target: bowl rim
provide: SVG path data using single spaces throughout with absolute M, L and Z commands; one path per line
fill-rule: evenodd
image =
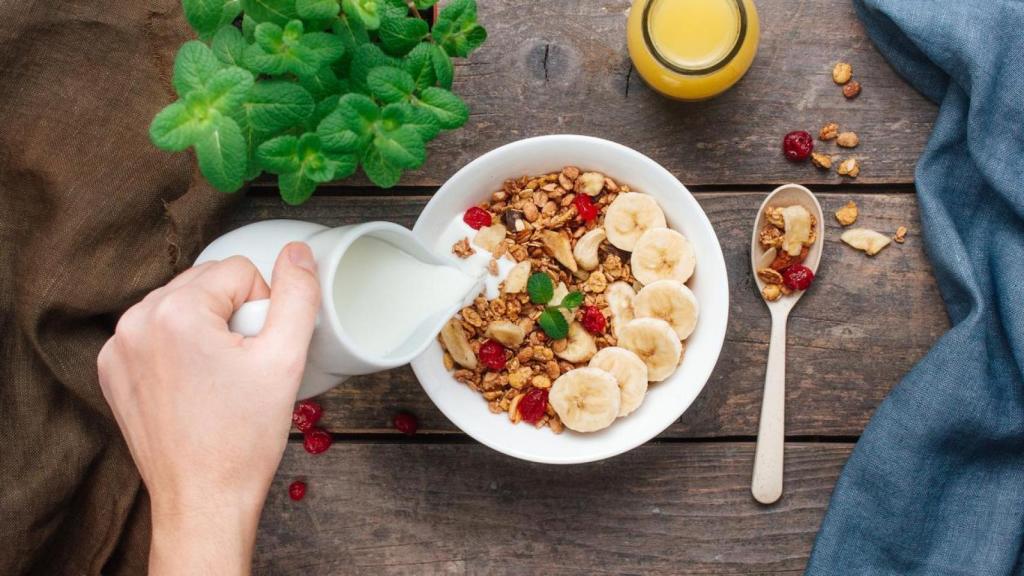
M 457 171 L 435 192 L 417 218 L 412 230 L 422 240 L 423 224 L 436 210 L 441 198 L 454 194 L 474 194 L 480 191 L 455 188 L 455 183 L 463 173 L 474 171 L 478 166 L 492 162 L 496 158 L 517 150 L 551 142 L 559 142 L 565 146 L 603 146 L 618 154 L 630 156 L 650 170 L 667 177 L 678 186 L 681 200 L 695 210 L 695 215 L 708 232 L 713 250 L 704 257 L 721 270 L 725 284 L 721 299 L 724 312 L 717 321 L 701 327 L 713 343 L 712 354 L 705 355 L 707 368 L 696 377 L 700 384 L 693 396 L 672 419 L 667 419 L 664 426 L 658 427 L 651 433 L 640 434 L 622 446 L 603 450 L 595 450 L 579 456 L 552 457 L 536 455 L 515 447 L 509 447 L 495 442 L 459 425 L 459 417 L 450 413 L 434 396 L 424 382 L 427 358 L 425 353 L 413 358 L 411 365 L 418 382 L 435 406 L 461 431 L 482 444 L 496 451 L 522 460 L 544 464 L 579 464 L 605 460 L 641 446 L 662 433 L 685 413 L 704 390 L 716 366 L 724 344 L 729 314 L 729 289 L 728 270 L 717 234 L 706 214 L 691 192 L 668 170 L 643 153 L 621 144 L 603 138 L 573 134 L 552 134 L 521 139 L 497 147 L 472 160 Z

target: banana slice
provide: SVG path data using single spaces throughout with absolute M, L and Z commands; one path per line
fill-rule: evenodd
M 639 238 L 646 232 L 651 229 L 667 227 L 664 213 L 656 201 L 649 195 L 633 192 L 620 194 L 610 205 L 605 216 L 604 225 L 609 242 L 616 247 L 626 251 L 632 251 Z
M 606 288 L 605 297 L 612 314 L 612 326 L 613 334 L 618 335 L 619 328 L 626 323 L 634 319 L 633 301 L 637 293 L 630 284 L 622 281 L 618 281 L 613 283 Z
M 603 429 L 610 425 L 619 414 L 621 403 L 621 395 L 618 383 L 613 375 L 601 369 L 589 367 L 584 367 L 569 371 L 559 377 L 552 385 L 548 398 L 551 405 L 565 426 L 578 432 L 591 432 Z
M 644 285 L 663 279 L 669 279 L 684 283 L 693 275 L 696 261 L 694 250 L 688 239 L 677 231 L 666 228 L 649 229 L 636 243 L 630 261 L 632 274 Z
M 602 369 L 608 372 L 614 376 L 620 388 L 621 393 L 619 417 L 626 416 L 640 406 L 645 396 L 648 385 L 648 367 L 635 353 L 617 346 L 604 348 L 594 355 L 589 363 L 590 367 Z
M 624 325 L 620 330 L 618 340 L 619 345 L 633 352 L 642 359 L 648 368 L 648 379 L 653 382 L 658 382 L 667 378 L 675 371 L 682 353 L 682 344 L 674 330 L 668 323 L 663 320 L 655 318 L 637 318 Z
M 783 239 L 782 248 L 791 256 L 799 255 L 804 246 L 809 244 L 811 229 L 811 216 L 807 209 L 799 205 L 792 205 L 782 209 L 785 233 Z
M 693 331 L 698 320 L 699 310 L 697 299 L 693 293 L 687 286 L 673 280 L 659 280 L 648 285 L 640 290 L 633 302 L 634 311 L 637 318 L 658 318 L 668 322 L 681 340 L 685 340 Z
M 574 363 L 580 363 L 588 361 L 597 351 L 595 339 L 579 322 L 572 322 L 569 327 L 567 338 L 567 345 L 565 349 L 560 352 L 555 352 L 555 355 L 567 361 Z

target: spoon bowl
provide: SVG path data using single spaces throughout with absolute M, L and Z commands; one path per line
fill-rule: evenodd
M 785 389 L 785 366 L 786 326 L 789 313 L 802 296 L 804 291 L 796 291 L 771 302 L 764 300 L 772 316 L 772 325 L 763 399 L 751 487 L 754 498 L 764 504 L 772 504 L 781 497 L 783 488 Z M 757 275 L 758 269 L 768 267 L 770 254 L 760 246 L 759 234 L 766 222 L 765 209 L 769 206 L 786 206 L 801 205 L 816 219 L 814 226 L 814 241 L 808 250 L 808 254 L 802 263 L 817 274 L 822 253 L 824 216 L 820 204 L 810 190 L 797 184 L 786 184 L 774 190 L 762 203 L 755 218 L 751 244 L 751 263 L 753 275 L 759 294 L 766 285 Z

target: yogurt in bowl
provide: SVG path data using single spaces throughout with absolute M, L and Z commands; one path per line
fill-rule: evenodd
M 512 423 L 507 415 L 490 412 L 481 394 L 456 381 L 444 366 L 442 345 L 435 343 L 411 363 L 414 371 L 429 397 L 454 424 L 480 442 L 506 454 L 530 461 L 562 464 L 588 462 L 610 457 L 642 444 L 668 427 L 686 410 L 701 391 L 713 369 L 724 340 L 728 310 L 728 288 L 724 260 L 717 238 L 705 214 L 686 188 L 666 170 L 642 154 L 609 141 L 584 136 L 560 135 L 527 139 L 493 150 L 462 168 L 433 196 L 412 231 L 427 245 L 448 253 L 459 235 L 471 238 L 472 227 L 459 228 L 462 215 L 471 207 L 489 199 L 508 178 L 559 171 L 567 165 L 600 172 L 638 192 L 651 196 L 663 210 L 668 228 L 681 232 L 691 243 L 697 262 L 696 270 L 686 283 L 701 306 L 696 326 L 686 340 L 686 353 L 677 369 L 662 381 L 651 384 L 646 399 L 631 414 L 596 432 L 580 433 L 569 430 L 557 435 L 548 429 Z M 494 262 L 487 296 L 492 297 L 515 261 L 504 255 Z M 490 264 L 491 256 L 480 252 L 464 259 L 465 266 L 478 266 L 486 259 Z

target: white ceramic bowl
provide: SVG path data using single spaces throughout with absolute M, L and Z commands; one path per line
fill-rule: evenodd
M 525 424 L 513 425 L 505 414 L 491 414 L 481 396 L 453 378 L 442 364 L 442 348 L 436 342 L 412 362 L 412 367 L 424 390 L 435 404 L 457 427 L 483 444 L 516 458 L 542 463 L 565 464 L 592 462 L 613 456 L 639 446 L 663 431 L 681 416 L 703 389 L 718 359 L 726 331 L 729 293 L 726 267 L 718 239 L 706 215 L 688 190 L 668 171 L 642 153 L 606 140 L 578 135 L 552 135 L 521 140 L 490 151 L 459 170 L 435 193 L 412 229 L 428 246 L 434 246 L 440 233 L 467 208 L 488 198 L 508 178 L 556 171 L 567 165 L 600 171 L 638 191 L 655 196 L 666 215 L 669 226 L 688 236 L 697 254 L 696 272 L 688 283 L 701 304 L 698 325 L 686 344 L 686 354 L 680 367 L 668 380 L 652 384 L 641 407 L 600 432 L 581 434 L 567 430 L 560 435 Z

